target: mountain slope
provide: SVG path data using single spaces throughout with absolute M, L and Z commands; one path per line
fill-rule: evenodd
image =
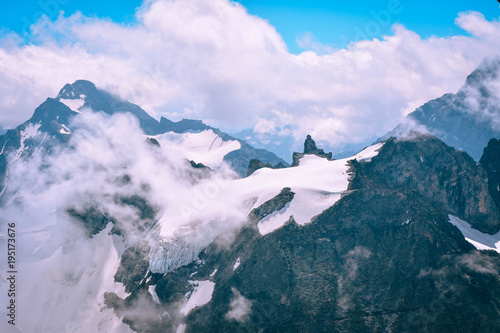
M 485 149 L 484 148 L 483 154 L 480 160 L 480 164 L 487 173 L 488 181 L 488 186 L 490 194 L 492 198 L 496 205 L 500 208 L 500 140 L 494 139 L 493 137 L 490 141 Z
M 486 172 L 464 153 L 447 146 L 433 136 L 422 136 L 410 141 L 392 139 L 372 147 L 350 159 L 333 161 L 312 155 L 303 156 L 297 167 L 286 169 L 260 169 L 250 176 L 226 188 L 232 193 L 238 193 L 243 198 L 254 192 L 248 187 L 262 179 L 267 184 L 266 189 L 282 187 L 281 191 L 271 191 L 255 201 L 248 215 L 248 221 L 229 244 L 226 234 L 221 234 L 209 245 L 184 263 L 166 270 L 148 270 L 146 266 L 137 275 L 136 283 L 130 286 L 131 295 L 124 300 L 113 294 L 107 294 L 106 301 L 136 332 L 184 330 L 188 332 L 233 332 L 237 331 L 316 332 L 410 331 L 437 332 L 494 332 L 500 323 L 500 255 L 493 251 L 479 251 L 475 248 L 489 248 L 465 238 L 461 231 L 466 226 L 482 240 L 497 239 L 470 228 L 468 222 L 484 232 L 494 233 L 500 229 L 499 212 L 488 193 Z M 130 305 L 140 300 L 146 304 L 154 304 L 159 314 L 165 311 L 170 315 L 147 320 L 127 315 Z M 196 230 L 164 246 L 164 253 L 176 250 L 180 242 L 187 251 L 196 234 Z M 320 208 L 319 204 L 324 196 L 334 192 L 333 185 L 346 189 L 333 201 Z M 147 247 L 137 265 L 156 252 Z M 306 217 L 299 214 L 318 204 L 317 210 Z M 171 263 L 174 258 L 167 256 L 153 259 Z M 317 196 L 309 195 L 313 183 L 317 187 Z M 456 228 L 457 215 L 466 220 Z M 301 209 L 293 210 L 298 201 Z M 174 218 L 168 213 L 165 218 Z
M 479 67 L 468 76 L 465 83 L 456 94 L 446 94 L 439 98 L 429 101 L 408 115 L 404 121 L 393 130 L 382 137 L 379 141 L 385 140 L 392 136 L 397 137 L 404 136 L 414 130 L 426 132 L 436 136 L 447 144 L 457 149 L 465 151 L 478 162 L 482 154 L 482 150 L 491 138 L 500 138 L 500 57 L 495 57 L 483 61 Z

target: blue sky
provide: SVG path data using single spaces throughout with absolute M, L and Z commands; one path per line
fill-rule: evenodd
M 291 52 L 298 53 L 305 50 L 298 45 L 297 40 L 307 36 L 314 36 L 311 40 L 336 49 L 345 47 L 352 41 L 376 37 L 391 33 L 390 27 L 395 23 L 400 23 L 424 37 L 435 36 L 445 37 L 455 35 L 467 34 L 453 23 L 458 13 L 470 10 L 481 12 L 488 19 L 498 18 L 500 12 L 498 2 L 493 0 L 482 0 L 470 1 L 466 0 L 450 1 L 420 0 L 360 0 L 356 1 L 290 0 L 239 0 L 238 2 L 247 8 L 249 13 L 268 20 L 282 36 Z M 19 33 L 26 33 L 28 25 L 43 13 L 54 19 L 60 9 L 68 16 L 78 11 L 87 16 L 109 18 L 116 22 L 132 24 L 135 20 L 135 9 L 141 5 L 142 0 L 112 0 L 108 1 L 94 0 L 27 0 L 22 2 L 9 1 L 1 5 L 0 18 L 0 25 L 5 29 Z

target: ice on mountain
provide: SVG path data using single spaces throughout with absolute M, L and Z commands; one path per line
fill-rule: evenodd
M 60 98 L 59 101 L 64 104 L 73 111 L 77 113 L 81 113 L 82 112 L 78 109 L 81 108 L 85 103 L 85 102 L 84 98 L 76 99 L 66 99 Z M 81 95 L 80 97 L 83 96 L 85 95 Z
M 449 222 L 456 226 L 461 232 L 466 240 L 479 250 L 493 250 L 500 253 L 500 231 L 493 235 L 486 234 L 472 228 L 470 224 L 453 215 L 449 215 Z
M 194 288 L 194 289 L 186 304 L 182 308 L 180 312 L 185 315 L 186 315 L 193 309 L 197 307 L 202 306 L 206 304 L 211 300 L 213 292 L 215 287 L 215 283 L 210 281 L 188 281 Z
M 68 128 L 63 124 L 61 124 L 62 128 L 59 131 L 59 133 L 64 134 L 70 134 L 72 133 L 70 129 Z
M 219 135 L 213 132 L 213 130 L 206 130 L 199 133 L 176 133 L 170 132 L 153 137 L 160 143 L 161 147 L 168 147 L 175 150 L 188 160 L 192 160 L 198 163 L 201 163 L 211 168 L 215 168 L 223 162 L 224 156 L 231 152 L 241 148 L 240 142 L 235 140 L 224 141 Z
M 155 290 L 155 286 L 154 285 L 150 285 L 148 288 L 148 290 L 152 297 L 154 301 L 158 304 L 160 304 L 160 301 L 158 296 Z
M 238 258 L 233 266 L 233 271 L 237 269 L 240 265 L 241 264 L 241 260 L 242 259 Z
M 20 142 L 20 146 L 16 151 L 15 156 L 13 160 L 14 161 L 18 160 L 20 158 L 26 147 L 26 141 L 40 134 L 39 129 L 41 127 L 41 123 L 40 122 L 35 124 L 29 123 L 25 128 L 20 134 L 21 135 Z
M 362 151 L 354 156 L 357 160 L 361 162 L 361 161 L 370 162 L 372 158 L 376 156 L 378 154 L 378 150 L 382 147 L 384 143 L 377 143 L 377 144 L 370 146 L 366 148 Z

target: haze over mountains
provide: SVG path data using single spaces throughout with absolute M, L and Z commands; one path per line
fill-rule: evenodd
M 158 122 L 137 105 L 118 99 L 84 79 L 63 87 L 56 98 L 48 98 L 26 122 L 0 136 L 0 172 L 3 184 L 0 196 L 0 224 L 16 221 L 19 271 L 18 332 L 63 332 L 72 329 L 83 332 L 362 332 L 366 331 L 455 332 L 495 332 L 500 325 L 500 222 L 499 181 L 500 159 L 498 85 L 499 59 L 489 59 L 473 72 L 457 94 L 448 94 L 417 109 L 385 139 L 339 160 L 307 136 L 303 151 L 293 154 L 293 167 L 269 151 L 257 149 L 197 120 L 171 121 L 162 117 Z M 8 293 L 5 275 L 0 280 L 2 298 Z M 1 332 L 13 329 L 2 321 Z
M 484 60 L 477 69 L 468 76 L 465 83 L 456 94 L 448 93 L 437 99 L 430 101 L 409 114 L 401 124 L 380 139 L 385 140 L 392 136 L 405 136 L 411 131 L 420 131 L 434 135 L 449 145 L 466 152 L 477 161 L 481 156 L 484 148 L 490 139 L 500 137 L 500 57 L 492 57 Z

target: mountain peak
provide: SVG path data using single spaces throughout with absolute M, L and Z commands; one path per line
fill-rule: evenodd
M 94 83 L 86 80 L 78 80 L 71 84 L 67 84 L 62 88 L 57 96 L 57 99 L 80 99 L 80 96 L 83 95 L 88 96 L 88 95 L 96 92 L 97 88 Z
M 494 56 L 496 57 L 485 58 L 481 63 L 466 79 L 466 86 L 470 86 L 480 88 L 486 83 L 497 79 L 500 75 L 500 56 Z

